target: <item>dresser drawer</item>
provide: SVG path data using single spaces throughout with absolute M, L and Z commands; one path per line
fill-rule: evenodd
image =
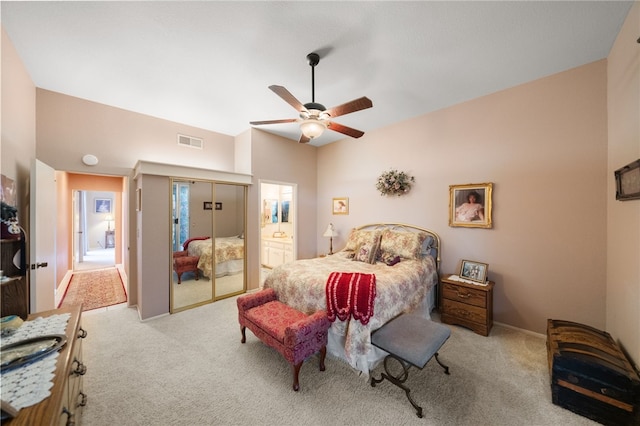
M 483 308 L 487 308 L 487 293 L 482 290 L 478 290 L 447 283 L 443 283 L 442 296 L 444 300 L 448 299 Z
M 443 313 L 452 316 L 481 324 L 485 324 L 487 321 L 487 313 L 486 309 L 462 303 L 447 299 L 443 299 Z

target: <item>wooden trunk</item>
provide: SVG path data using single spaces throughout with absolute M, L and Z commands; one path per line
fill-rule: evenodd
M 620 426 L 640 424 L 640 379 L 629 361 L 609 334 L 586 325 L 568 321 L 549 319 L 547 327 L 547 346 L 549 367 L 551 378 L 552 402 L 555 404 L 603 424 Z

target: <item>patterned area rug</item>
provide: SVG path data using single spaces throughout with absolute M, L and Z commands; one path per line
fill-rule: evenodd
M 84 311 L 92 310 L 125 302 L 127 300 L 120 274 L 116 268 L 109 268 L 100 270 L 81 272 L 74 273 L 61 304 L 62 307 L 73 305 L 82 304 Z

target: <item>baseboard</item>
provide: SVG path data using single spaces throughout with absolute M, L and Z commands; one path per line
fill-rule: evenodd
M 62 280 L 58 287 L 55 291 L 55 305 L 58 309 L 65 295 L 71 280 L 72 275 L 74 271 L 68 270 Z
M 136 305 L 135 304 L 136 311 L 137 311 L 140 322 L 145 322 L 150 321 L 164 317 L 170 315 L 170 313 L 166 313 L 151 317 L 144 319 L 142 319 L 142 318 L 139 307 Z
M 534 332 L 529 330 L 520 328 L 510 325 L 494 321 L 494 325 L 497 325 L 503 327 L 508 328 L 527 334 L 534 336 L 539 338 L 546 339 L 546 335 L 539 333 Z
M 127 301 L 129 301 L 129 294 L 128 277 L 127 275 L 123 264 L 116 264 L 115 266 L 118 271 L 120 275 L 125 293 L 127 297 Z

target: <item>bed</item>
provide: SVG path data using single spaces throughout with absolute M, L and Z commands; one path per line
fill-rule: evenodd
M 215 238 L 215 274 L 216 278 L 228 275 L 233 275 L 242 272 L 244 268 L 244 250 L 245 240 L 239 236 L 233 236 L 229 237 L 221 237 Z M 205 277 L 211 278 L 213 273 L 213 246 L 211 238 L 193 238 L 185 242 L 183 246 L 188 252 L 189 256 L 199 256 L 198 268 Z
M 435 232 L 411 225 L 388 223 L 363 225 L 351 231 L 344 249 L 330 256 L 294 261 L 274 268 L 265 280 L 264 288 L 273 288 L 282 302 L 306 313 L 327 309 L 327 280 L 336 272 L 353 272 L 365 274 L 375 274 L 375 297 L 373 301 L 373 314 L 366 324 L 351 317 L 342 321 L 337 318 L 331 325 L 327 350 L 330 355 L 346 362 L 366 376 L 387 354 L 371 345 L 370 336 L 372 332 L 399 314 L 407 312 L 417 312 L 428 319 L 436 301 L 436 285 L 438 281 L 440 238 Z

